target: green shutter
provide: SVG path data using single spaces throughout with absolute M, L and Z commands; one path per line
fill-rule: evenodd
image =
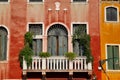
M 113 68 L 113 62 L 112 57 L 113 59 L 113 55 L 112 51 L 113 53 L 112 46 L 109 46 L 108 44 L 107 48 L 107 52 L 108 64 L 108 69 L 112 70 Z
M 120 68 L 119 65 L 119 47 L 118 46 L 114 46 L 113 50 L 114 49 L 113 53 L 114 51 L 114 60 L 113 58 L 114 62 L 113 60 L 114 64 L 114 69 L 116 70 Z

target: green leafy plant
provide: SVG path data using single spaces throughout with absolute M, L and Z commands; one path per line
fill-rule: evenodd
M 33 51 L 31 47 L 32 47 L 32 42 L 33 38 L 32 37 L 32 33 L 31 32 L 27 32 L 24 37 L 25 41 L 24 39 L 25 42 L 23 43 L 25 43 L 24 48 L 20 51 L 19 58 L 20 64 L 22 68 L 23 64 L 23 57 L 26 62 L 27 64 L 27 68 L 28 67 L 31 65 L 32 61 Z
M 42 57 L 46 58 L 51 56 L 50 53 L 46 52 L 41 52 L 40 51 L 39 56 Z
M 65 58 L 66 56 L 69 60 L 73 60 L 76 56 L 76 54 L 72 52 L 66 52 L 65 54 Z
M 76 29 L 78 30 L 74 33 L 72 40 L 73 46 L 74 47 L 76 42 L 78 42 L 80 47 L 81 45 L 82 47 L 83 53 L 84 54 L 82 55 L 87 57 L 87 62 L 92 62 L 93 60 L 93 56 L 91 54 L 90 41 L 90 35 L 86 34 L 87 33 L 83 33 L 81 32 L 80 34 L 80 29 Z
M 24 56 L 24 60 L 27 62 L 27 66 L 30 66 L 32 61 L 33 52 L 31 48 L 27 45 L 20 51 L 19 58 L 20 61 L 21 67 L 23 66 L 23 58 Z
M 30 46 L 32 46 L 33 40 L 33 33 L 32 32 L 28 32 L 24 35 L 25 45 L 28 44 Z

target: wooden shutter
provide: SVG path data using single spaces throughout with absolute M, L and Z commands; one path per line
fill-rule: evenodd
M 33 51 L 35 56 L 38 56 L 41 51 L 42 53 L 42 39 L 34 39 L 33 42 Z
M 57 43 L 57 41 L 55 36 L 49 36 L 48 39 L 48 52 L 51 53 L 52 56 L 56 56 L 57 52 L 56 54 L 57 51 L 56 41 Z
M 67 37 L 65 36 L 59 36 L 59 56 L 63 56 L 66 51 L 67 53 Z
M 113 58 L 113 54 L 111 53 L 113 53 L 112 46 L 109 46 L 108 44 L 107 48 L 107 52 L 108 64 L 108 69 L 113 70 L 113 66 L 114 66 L 112 58 Z
M 120 68 L 119 65 L 119 47 L 117 46 L 115 46 L 113 47 L 114 51 L 113 49 L 114 55 L 114 60 L 113 58 L 114 62 L 113 60 L 114 64 L 114 69 L 116 70 Z

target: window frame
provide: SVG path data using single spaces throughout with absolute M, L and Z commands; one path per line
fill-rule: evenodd
M 42 24 L 42 35 L 34 35 L 33 37 L 37 39 L 37 38 L 40 39 L 38 38 L 43 38 L 44 32 L 44 26 L 43 22 L 28 22 L 27 27 L 27 31 L 29 31 L 29 24 Z
M 119 22 L 119 8 L 116 6 L 106 6 L 104 9 L 104 18 L 105 22 Z M 115 21 L 107 21 L 107 8 L 110 8 L 108 7 L 112 7 L 117 9 L 117 20 Z
M 28 3 L 33 4 L 40 4 L 44 3 L 44 0 L 40 1 L 37 1 L 33 2 L 29 0 L 27 0 Z
M 119 59 L 120 57 L 120 44 L 107 44 L 105 45 L 106 55 L 106 59 L 108 59 L 107 50 L 107 46 L 118 46 L 119 48 Z M 106 69 L 109 73 L 109 71 L 112 72 L 110 71 L 115 72 L 120 72 L 120 68 L 119 70 L 113 70 L 115 69 L 112 70 L 108 69 L 108 61 L 105 62 L 106 66 Z M 119 60 L 120 62 L 120 59 Z
M 89 30 L 87 29 L 89 29 L 88 22 L 72 22 L 71 25 L 71 35 L 73 35 L 73 25 L 76 24 L 86 24 L 87 34 L 89 34 Z
M 44 23 L 42 22 L 28 22 L 27 27 L 27 31 L 29 31 L 29 24 L 42 24 L 42 35 L 35 35 L 34 34 L 33 39 L 41 39 L 42 41 L 42 50 L 43 52 L 43 47 L 44 43 L 43 45 L 44 41 L 43 42 L 44 38 L 43 40 L 44 36 Z
M 9 0 L 7 1 L 0 1 L 0 4 L 7 4 L 11 1 Z
M 77 1 L 71 0 L 72 3 L 87 3 L 88 1 L 89 0 L 83 1 Z
M 10 40 L 9 36 L 10 37 L 9 29 L 4 25 L 0 25 L 0 27 L 1 27 L 5 28 L 8 34 L 7 35 L 7 39 L 6 50 L 7 50 L 6 53 L 6 60 L 1 61 L 0 59 L 0 63 L 8 63 L 9 57 L 9 43 L 10 45 L 9 38 Z
M 73 26 L 74 24 L 86 24 L 86 29 L 88 29 L 86 30 L 87 33 L 86 34 L 89 34 L 89 26 L 88 26 L 88 22 L 73 22 L 71 23 L 71 36 L 73 36 Z M 74 49 L 72 45 L 72 51 L 74 51 Z M 72 44 L 73 45 L 73 44 Z

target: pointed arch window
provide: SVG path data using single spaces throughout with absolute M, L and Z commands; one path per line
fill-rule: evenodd
M 7 36 L 8 34 L 6 29 L 0 26 L 0 61 L 3 61 L 7 59 Z
M 118 11 L 116 7 L 107 7 L 106 10 L 106 21 L 118 21 Z

